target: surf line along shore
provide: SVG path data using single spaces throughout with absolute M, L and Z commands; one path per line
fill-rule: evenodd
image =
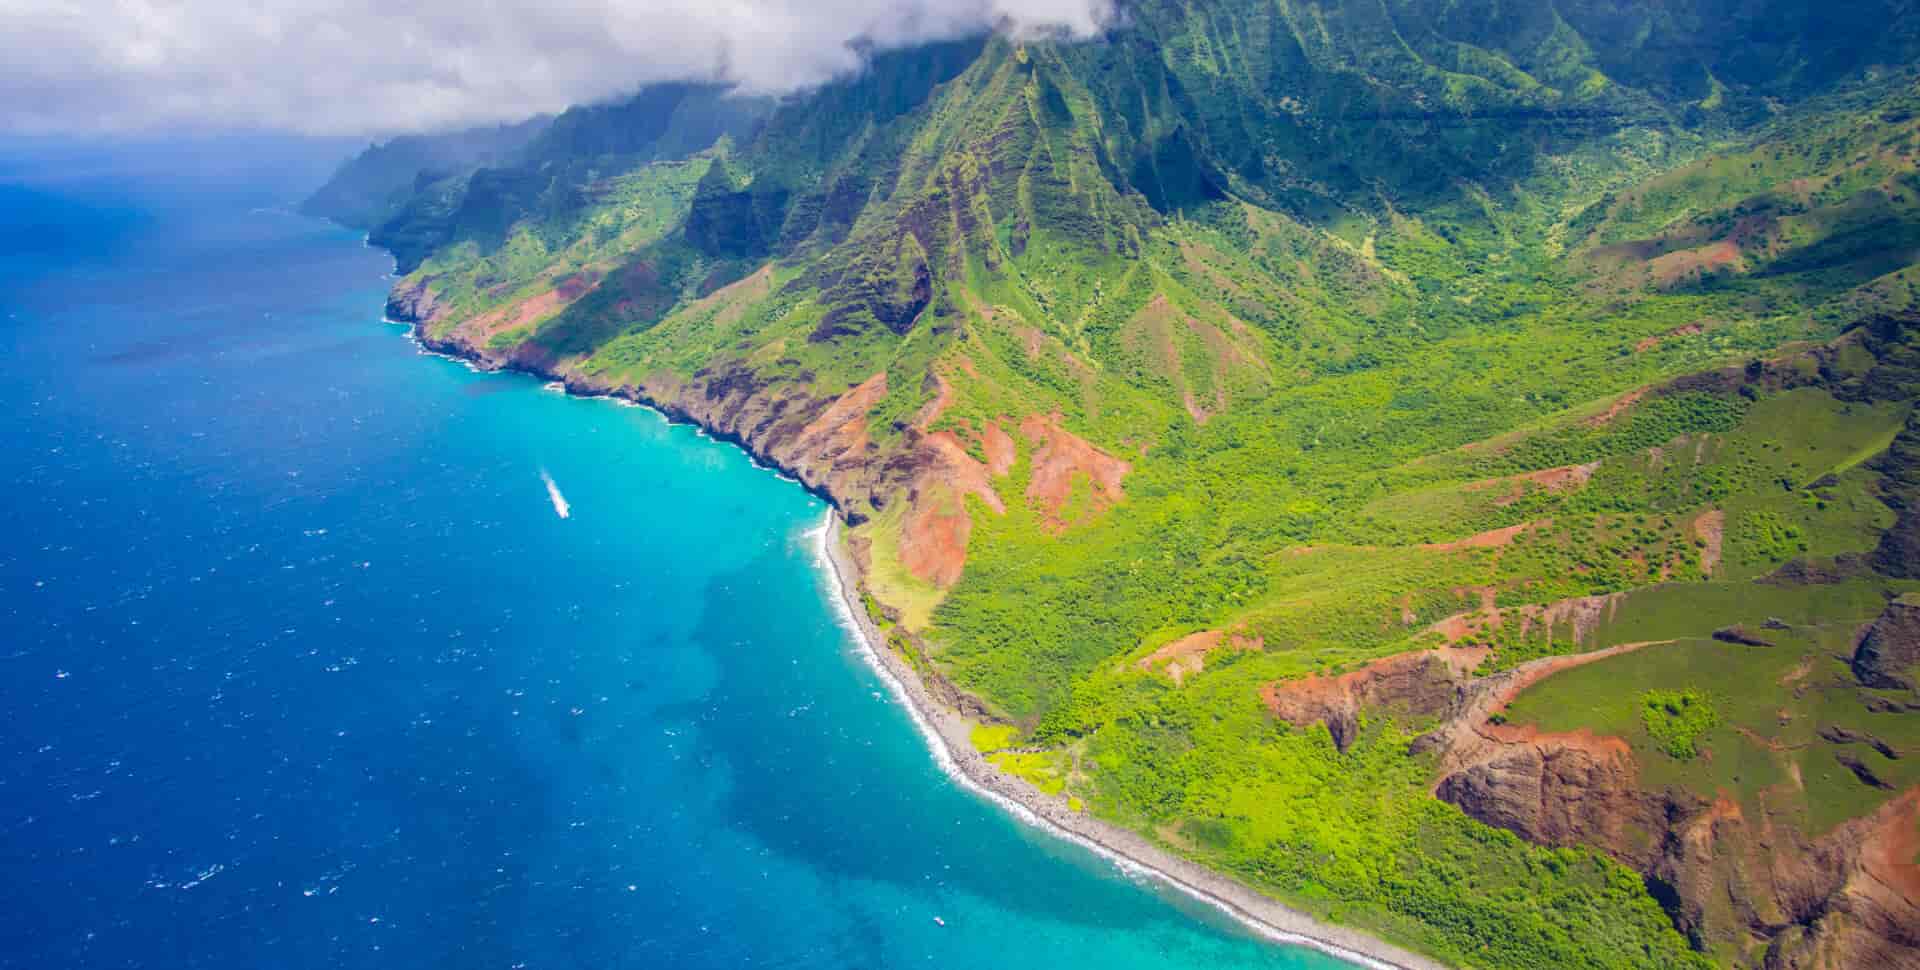
M 1196 863 L 1177 857 L 1135 833 L 1069 808 L 1064 798 L 1050 796 L 999 769 L 971 745 L 971 722 L 931 697 L 917 673 L 890 648 L 860 602 L 860 574 L 842 539 L 843 527 L 838 513 L 829 507 L 822 525 L 807 534 L 817 542 L 816 554 L 832 592 L 836 611 L 858 639 L 861 654 L 907 709 L 940 767 L 956 781 L 1027 823 L 1089 849 L 1126 871 L 1145 875 L 1220 910 L 1271 941 L 1310 948 L 1372 970 L 1446 970 L 1444 964 L 1349 928 L 1325 923 Z
M 1155 879 L 1194 899 L 1219 910 L 1270 941 L 1313 949 L 1370 970 L 1448 970 L 1447 965 L 1353 929 L 1322 922 L 1212 870 L 1174 855 L 1130 831 L 1076 811 L 991 764 L 970 742 L 971 723 L 930 696 L 917 673 L 889 648 L 860 603 L 861 576 L 842 542 L 843 524 L 829 497 L 823 524 L 811 531 L 822 576 L 833 586 L 831 601 L 842 623 L 854 633 L 862 656 L 906 709 L 942 770 L 964 787 L 1047 834 L 1079 844 L 1128 872 Z M 514 371 L 546 381 L 559 381 L 568 396 L 602 398 L 648 408 L 669 422 L 684 421 L 706 431 L 691 415 L 679 418 L 629 388 L 584 387 L 540 369 L 489 362 L 469 348 L 428 337 L 424 323 L 389 318 L 408 327 L 408 336 L 421 354 L 449 359 L 477 371 Z M 731 442 L 784 479 L 788 472 L 737 439 Z

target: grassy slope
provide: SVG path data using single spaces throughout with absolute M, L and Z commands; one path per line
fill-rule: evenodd
M 1706 616 L 1803 618 L 1777 652 L 1744 654 L 1712 687 L 1720 722 L 1703 737 L 1713 773 L 1672 770 L 1638 721 L 1645 691 L 1727 659 L 1731 648 L 1696 639 L 1551 679 L 1516 703 L 1512 716 L 1618 732 L 1634 741 L 1652 779 L 1758 797 L 1787 762 L 1739 746 L 1777 696 L 1781 665 L 1836 647 L 1839 626 L 1871 615 L 1876 587 L 1862 579 L 1833 605 L 1749 582 L 1791 557 L 1866 551 L 1891 520 L 1869 463 L 1906 419 L 1906 400 L 1846 401 L 1787 379 L 1810 359 L 1791 356 L 1745 396 L 1729 385 L 1634 396 L 1672 378 L 1834 337 L 1861 314 L 1911 305 L 1920 214 L 1913 83 L 1895 76 L 1801 101 L 1817 78 L 1772 91 L 1751 63 L 1661 64 L 1611 45 L 1589 16 L 1532 9 L 1508 22 L 1447 18 L 1432 4 L 1144 4 L 1133 29 L 1100 46 L 1017 45 L 1001 39 L 882 59 L 869 74 L 774 113 L 751 141 L 587 178 L 581 206 L 522 203 L 498 234 L 456 229 L 418 272 L 447 294 L 450 327 L 588 272 L 604 280 L 590 296 L 492 340 L 541 348 L 566 367 L 630 382 L 732 366 L 828 398 L 884 369 L 891 389 L 866 424 L 880 451 L 911 447 L 907 426 L 946 381 L 951 401 L 926 430 L 951 432 L 983 459 L 979 428 L 1044 413 L 1130 466 L 1122 504 L 1102 509 L 1081 475 L 1063 513 L 1028 501 L 1036 449 L 1020 434 L 997 514 L 970 497 L 966 573 L 948 590 L 911 575 L 898 559 L 906 505 L 896 501 L 860 529 L 875 550 L 872 595 L 899 620 L 894 642 L 996 712 L 988 743 L 1036 783 L 1298 904 L 1477 967 L 1678 965 L 1691 958 L 1635 875 L 1593 854 L 1528 846 L 1429 797 L 1432 763 L 1407 748 L 1423 725 L 1373 719 L 1351 750 L 1274 720 L 1259 702 L 1263 684 L 1354 665 L 1433 642 L 1428 625 L 1492 598 L 1503 608 L 1647 588 L 1597 641 L 1704 637 Z M 1795 822 L 1816 833 L 1884 797 L 1808 760 Z M 1210 629 L 1258 638 L 1262 649 L 1217 651 L 1180 684 L 1135 662 L 1178 637 Z M 1485 632 L 1497 666 L 1576 647 L 1564 630 L 1524 636 Z M 1490 480 L 1596 461 L 1577 488 Z M 1532 523 L 1506 548 L 1434 548 L 1481 532 Z M 1698 521 L 1711 510 L 1726 517 L 1710 577 Z M 1818 717 L 1852 718 L 1844 690 L 1801 699 Z M 1840 370 L 1872 365 L 1843 343 Z

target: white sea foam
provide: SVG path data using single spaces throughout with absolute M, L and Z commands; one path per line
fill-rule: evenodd
M 554 509 L 559 518 L 564 519 L 570 518 L 570 506 L 552 477 L 545 469 L 541 469 L 540 476 L 545 486 Z
M 941 771 L 965 789 L 988 800 L 1023 823 L 1092 852 L 1131 879 L 1156 881 L 1220 911 L 1270 941 L 1312 949 L 1371 970 L 1402 970 L 1398 966 L 1320 939 L 1285 931 L 1247 913 L 1233 903 L 1046 820 L 1025 805 L 979 783 L 961 769 L 938 730 L 921 711 L 906 688 L 881 659 L 853 613 L 850 594 L 829 550 L 834 511 L 829 507 L 820 525 L 803 534 L 814 540 L 816 565 L 832 584 L 831 599 L 837 623 L 851 634 L 862 660 L 874 671 L 908 714 Z
M 416 350 L 419 355 L 439 358 L 459 364 L 471 373 L 480 374 L 493 374 L 492 370 L 481 366 L 472 361 L 462 357 L 435 351 L 416 341 Z
M 490 369 L 480 366 L 473 361 L 457 355 L 439 352 L 428 347 L 418 338 L 411 325 L 402 324 L 408 327 L 405 338 L 414 345 L 417 354 L 441 359 L 457 363 L 473 373 L 494 373 Z
M 741 449 L 746 455 L 751 466 L 757 470 L 766 472 L 782 482 L 799 485 L 804 484 L 797 479 L 787 474 L 778 467 L 763 461 L 752 452 Z M 809 531 L 806 535 L 813 535 Z

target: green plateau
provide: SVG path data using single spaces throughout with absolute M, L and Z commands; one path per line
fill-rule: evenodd
M 668 84 L 524 125 L 381 144 L 348 164 L 306 209 L 363 229 L 400 264 L 388 311 L 433 349 L 644 402 L 737 442 L 831 499 L 843 519 L 869 618 L 932 693 L 974 722 L 973 743 L 995 765 L 1053 798 L 1304 911 L 1464 968 L 1920 967 L 1920 72 L 1920 14 L 1908 0 L 1133 0 L 1097 38 L 991 35 L 871 55 L 861 72 L 801 93 L 751 96 L 709 83 Z

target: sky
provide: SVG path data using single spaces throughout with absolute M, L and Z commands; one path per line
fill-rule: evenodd
M 175 130 L 253 130 L 325 135 L 381 135 L 516 120 L 626 93 L 649 81 L 721 78 L 769 93 L 797 89 L 858 69 L 860 46 L 894 47 L 976 33 L 988 28 L 1091 34 L 1110 19 L 1110 0 L 402 0 L 0 0 L 0 135 L 147 133 Z

